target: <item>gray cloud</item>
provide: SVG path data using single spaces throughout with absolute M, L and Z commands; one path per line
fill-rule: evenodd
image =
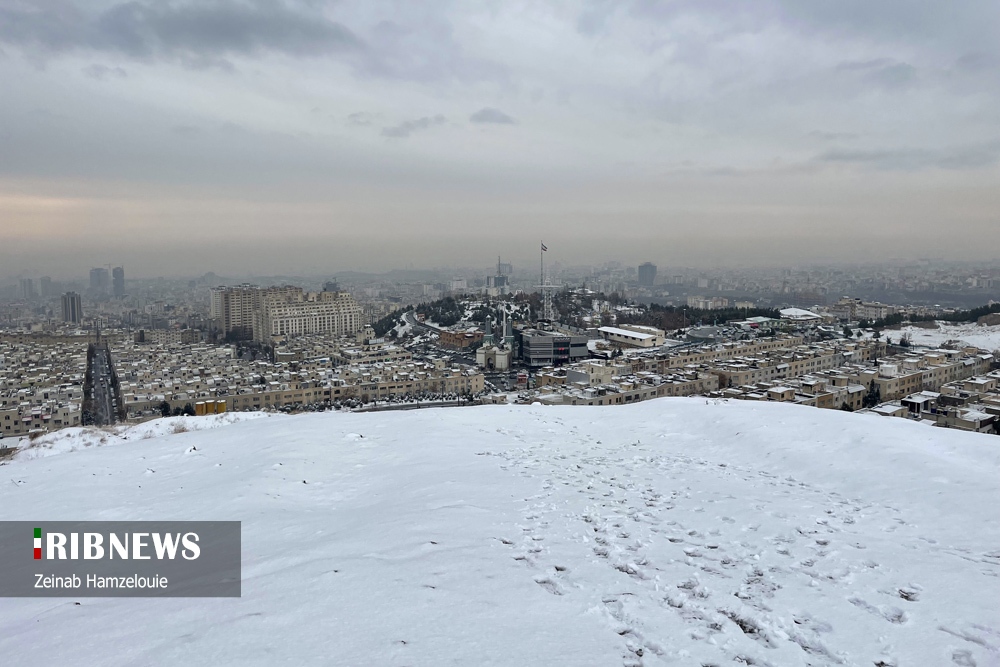
M 977 73 L 992 70 L 1000 67 L 1000 56 L 981 51 L 975 51 L 964 54 L 955 60 L 955 66 L 961 70 Z
M 417 119 L 405 121 L 395 126 L 383 128 L 381 134 L 384 136 L 394 138 L 403 138 L 408 137 L 414 132 L 422 130 L 446 123 L 446 118 L 439 114 L 432 117 L 422 117 Z
M 381 115 L 369 112 L 355 112 L 347 115 L 347 120 L 348 124 L 358 126 L 368 126 L 373 124 L 378 118 Z
M 850 71 L 862 71 L 876 69 L 882 69 L 895 63 L 891 58 L 879 58 L 859 61 L 846 61 L 839 64 L 836 69 Z
M 348 4 L 308 0 L 129 0 L 98 10 L 83 0 L 47 0 L 36 5 L 14 1 L 9 7 L 0 6 L 0 46 L 14 46 L 36 61 L 81 52 L 114 54 L 144 62 L 169 61 L 191 69 L 235 71 L 234 59 L 280 54 L 292 58 L 336 57 L 360 76 L 420 81 L 507 81 L 508 74 L 505 66 L 487 58 L 470 56 L 455 35 L 450 20 L 431 6 L 372 2 L 363 12 Z M 354 30 L 331 16 L 338 11 L 359 25 Z
M 0 95 L 0 219 L 35 235 L 25 248 L 48 248 L 53 237 L 74 245 L 79 239 L 148 239 L 169 216 L 199 231 L 255 212 L 262 238 L 277 220 L 305 239 L 354 237 L 356 251 L 328 261 L 364 262 L 382 234 L 398 239 L 399 257 L 412 257 L 421 239 L 465 229 L 471 212 L 518 232 L 509 243 L 540 226 L 607 252 L 607 225 L 631 229 L 634 248 L 670 247 L 679 229 L 690 236 L 692 248 L 741 232 L 736 220 L 754 217 L 761 241 L 740 243 L 732 257 L 768 251 L 767 238 L 779 238 L 793 223 L 804 239 L 825 229 L 850 229 L 863 210 L 872 219 L 906 210 L 906 224 L 921 218 L 921 234 L 948 218 L 964 233 L 989 232 L 996 219 L 1000 96 L 999 2 L 936 3 L 908 0 L 843 0 L 835 2 L 704 0 L 588 0 L 523 4 L 357 0 L 0 0 Z M 449 124 L 498 130 L 517 112 L 518 131 L 453 132 Z M 121 193 L 135 193 L 135 212 L 110 204 Z M 16 204 L 27 183 L 45 205 Z M 60 232 L 40 231 L 34 220 L 46 210 Z M 260 254 L 230 259 L 235 265 L 274 254 L 262 245 Z M 895 205 L 870 211 L 873 197 Z M 208 197 L 219 201 L 201 208 L 191 200 Z M 299 257 L 291 251 L 281 259 L 294 267 Z M 267 200 L 268 209 L 240 204 Z
M 344 26 L 328 19 L 309 4 L 289 4 L 275 0 L 216 0 L 196 2 L 134 0 L 114 5 L 96 14 L 90 14 L 74 2 L 42 3 L 36 6 L 18 4 L 0 9 L 0 43 L 19 46 L 41 55 L 81 51 L 114 53 L 141 60 L 168 59 L 193 67 L 216 66 L 232 55 L 256 55 L 266 52 L 276 52 L 294 56 L 315 56 L 356 50 L 362 47 L 360 40 Z
M 126 78 L 127 74 L 126 70 L 120 67 L 111 67 L 99 64 L 92 64 L 83 68 L 82 71 L 88 77 L 98 80 L 106 80 L 114 78 Z
M 866 82 L 872 83 L 885 88 L 896 89 L 903 88 L 915 82 L 917 75 L 917 70 L 911 64 L 896 61 L 890 58 L 880 58 L 860 61 L 849 61 L 840 63 L 836 69 L 845 72 L 856 72 L 862 75 Z
M 507 114 L 495 108 L 485 107 L 474 113 L 470 116 L 469 120 L 474 123 L 512 124 L 516 124 L 516 120 Z
M 825 141 L 847 141 L 859 138 L 859 134 L 851 132 L 825 131 L 818 130 L 809 132 L 808 136 Z
M 195 126 L 189 125 L 175 125 L 170 128 L 170 131 L 174 134 L 185 137 L 192 137 L 201 134 L 201 129 Z
M 815 159 L 820 162 L 850 164 L 884 170 L 917 170 L 931 168 L 954 170 L 974 169 L 1000 164 L 1000 139 L 979 145 L 971 146 L 959 146 L 940 149 L 909 148 L 862 150 L 833 150 L 822 154 Z

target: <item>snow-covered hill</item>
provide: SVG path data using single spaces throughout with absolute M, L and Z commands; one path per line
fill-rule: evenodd
M 1000 439 L 873 417 L 778 404 L 717 403 L 700 399 L 663 399 L 620 408 L 502 406 L 369 414 L 321 414 L 251 421 L 0 465 L 0 501 L 5 519 L 236 519 L 244 522 L 242 599 L 0 599 L 0 654 L 3 664 L 158 665 L 907 665 L 1000 665 L 1000 520 Z

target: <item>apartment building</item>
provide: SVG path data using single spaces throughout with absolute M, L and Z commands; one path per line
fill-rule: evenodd
M 863 363 L 879 357 L 885 352 L 886 346 L 883 341 L 869 340 L 854 342 L 834 341 L 767 351 L 757 355 L 733 358 L 717 362 L 711 365 L 710 371 L 720 376 L 720 384 L 725 388 L 795 377 L 840 367 L 850 363 Z
M 285 291 L 265 294 L 262 298 L 253 333 L 254 340 L 268 342 L 275 338 L 283 338 L 322 333 L 338 336 L 355 334 L 366 324 L 361 307 L 348 292 L 331 292 L 307 293 L 296 287 L 296 291 Z
M 86 358 L 87 342 L 78 341 L 57 346 L 42 342 L 20 343 L 0 342 L 0 438 L 27 435 L 34 431 L 52 430 L 68 426 L 80 426 L 82 417 L 83 387 L 87 363 Z

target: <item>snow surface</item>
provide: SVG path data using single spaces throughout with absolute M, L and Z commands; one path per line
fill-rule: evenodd
M 911 326 L 904 326 L 900 329 L 887 329 L 882 333 L 897 342 L 904 333 L 909 333 L 913 345 L 923 347 L 939 347 L 950 340 L 959 340 L 965 343 L 991 352 L 1000 349 L 1000 326 L 986 326 L 973 323 L 965 324 L 955 324 L 944 322 L 937 322 L 938 329 L 928 329 Z
M 995 509 L 1000 493 L 1000 439 L 987 436 L 779 403 L 720 402 L 689 398 L 656 400 L 625 407 L 492 406 L 368 414 L 324 413 L 247 421 L 219 428 L 140 439 L 119 447 L 98 447 L 1 465 L 0 501 L 6 518 L 24 520 L 240 519 L 243 523 L 243 597 L 239 599 L 0 599 L 0 654 L 3 664 L 214 665 L 994 665 L 1000 663 L 1000 527 Z
M 104 427 L 70 427 L 48 433 L 32 441 L 28 438 L 21 438 L 18 445 L 21 449 L 16 455 L 18 459 L 31 459 L 74 451 L 84 448 L 116 445 L 159 437 L 169 434 L 217 428 L 238 422 L 266 417 L 276 417 L 276 413 L 258 412 L 237 412 L 214 415 L 196 416 L 180 416 L 158 419 L 134 425 L 119 425 Z

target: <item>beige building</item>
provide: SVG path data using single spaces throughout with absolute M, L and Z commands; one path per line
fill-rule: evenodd
M 296 287 L 296 291 L 286 291 L 264 294 L 253 331 L 253 339 L 267 343 L 274 338 L 285 338 L 311 334 L 324 333 L 334 335 L 352 335 L 361 330 L 365 323 L 362 309 L 349 293 L 340 291 L 332 292 L 306 293 Z
M 241 338 L 256 338 L 259 315 L 266 297 L 294 299 L 302 295 L 303 289 L 291 286 L 269 287 L 264 288 L 254 285 L 245 284 L 238 286 L 213 288 L 211 292 L 210 317 L 216 320 L 225 335 L 234 335 Z
M 598 330 L 604 338 L 610 342 L 633 347 L 646 348 L 662 346 L 665 341 L 665 331 L 656 328 L 636 325 L 622 325 L 618 327 L 602 326 Z

